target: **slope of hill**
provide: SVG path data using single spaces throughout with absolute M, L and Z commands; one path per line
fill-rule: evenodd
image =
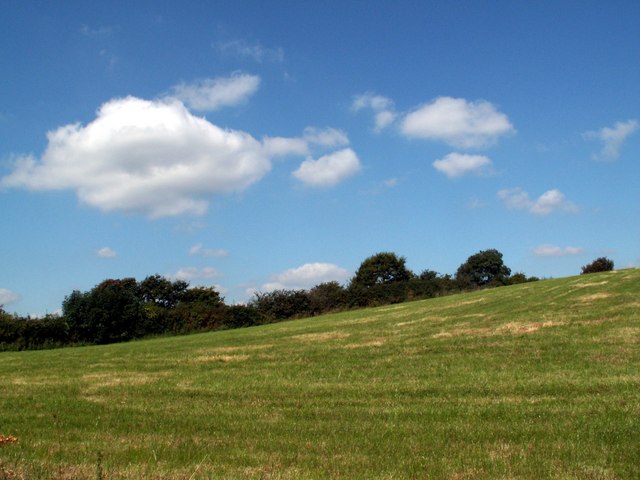
M 123 478 L 266 478 L 283 479 L 330 478 L 581 479 L 640 478 L 640 271 L 632 269 L 521 285 L 246 329 L 96 347 L 0 354 L 0 478 Z M 17 442 L 1 441 L 16 436 Z

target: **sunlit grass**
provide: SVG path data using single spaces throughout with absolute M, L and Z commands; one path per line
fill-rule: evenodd
M 17 442 L 0 444 L 0 478 L 277 478 L 281 479 L 330 478 L 609 479 L 640 477 L 640 269 L 533 283 L 254 328 L 97 347 L 0 354 L 0 434 L 17 438 Z

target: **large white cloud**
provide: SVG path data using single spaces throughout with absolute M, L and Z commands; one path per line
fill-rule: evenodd
M 20 296 L 10 290 L 4 288 L 0 288 L 0 306 L 5 306 L 17 302 L 20 298 Z
M 195 110 L 202 111 L 212 111 L 223 107 L 236 105 L 244 102 L 257 91 L 261 80 L 259 76 L 246 74 L 236 74 L 229 77 L 223 77 L 199 80 L 193 83 L 182 83 L 172 88 L 172 96 L 181 101 L 189 107 Z
M 599 154 L 594 154 L 593 158 L 597 160 L 615 160 L 619 157 L 621 148 L 624 141 L 640 127 L 640 124 L 637 120 L 633 119 L 625 122 L 616 122 L 613 127 L 606 127 L 596 131 L 591 131 L 584 134 L 584 138 L 590 138 L 597 139 L 603 142 L 603 148 Z
M 452 146 L 459 148 L 476 148 L 488 146 L 496 142 L 498 137 L 516 131 L 505 114 L 498 111 L 494 105 L 486 101 L 469 102 L 465 98 L 439 97 L 429 103 L 422 105 L 405 116 L 400 127 L 403 134 L 409 137 L 443 141 Z
M 440 159 L 433 161 L 434 168 L 451 178 L 459 177 L 469 173 L 473 173 L 480 174 L 486 171 L 492 164 L 491 160 L 487 157 L 482 155 L 476 155 L 464 154 L 453 152 Z
M 7 187 L 22 187 L 34 190 L 51 190 L 74 189 L 82 202 L 107 212 L 118 211 L 141 213 L 153 218 L 187 213 L 199 215 L 206 212 L 210 195 L 241 191 L 262 178 L 271 169 L 271 162 L 263 145 L 247 133 L 221 129 L 204 119 L 193 116 L 182 103 L 174 99 L 151 101 L 131 97 L 108 101 L 97 111 L 97 118 L 86 126 L 77 124 L 64 126 L 48 133 L 48 145 L 40 160 L 30 156 L 18 158 L 12 173 L 2 178 L 0 185 Z
M 318 187 L 330 187 L 357 173 L 361 168 L 360 162 L 354 151 L 348 148 L 321 157 L 316 160 L 310 158 L 304 161 L 300 166 L 293 174 L 298 179 L 309 186 Z
M 529 194 L 518 187 L 513 189 L 503 189 L 498 192 L 498 198 L 503 201 L 508 208 L 513 209 L 523 209 L 537 215 L 547 215 L 557 211 L 568 213 L 575 213 L 579 210 L 576 205 L 566 199 L 565 195 L 557 189 L 553 189 L 545 192 L 535 200 L 530 199 Z
M 548 244 L 544 244 L 536 247 L 533 250 L 534 255 L 538 256 L 547 257 L 555 257 L 576 255 L 580 255 L 584 253 L 584 249 L 580 247 L 576 247 L 570 246 L 563 248 L 554 245 Z
M 309 289 L 321 283 L 332 281 L 342 282 L 349 278 L 350 274 L 347 270 L 334 264 L 317 262 L 315 263 L 308 263 L 296 268 L 293 268 L 272 276 L 269 282 L 264 284 L 262 290 L 268 292 L 281 289 L 286 289 L 290 290 L 297 289 Z

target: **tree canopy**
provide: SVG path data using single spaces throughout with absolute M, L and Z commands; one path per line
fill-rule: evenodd
M 398 282 L 408 281 L 414 275 L 405 267 L 406 259 L 403 257 L 398 257 L 395 253 L 389 252 L 382 252 L 373 255 L 365 259 L 361 264 L 351 282 L 353 286 L 368 288 L 378 285 L 388 284 Z
M 456 273 L 456 279 L 462 288 L 504 285 L 507 284 L 511 271 L 504 263 L 502 257 L 502 253 L 495 249 L 489 249 L 477 253 L 469 257 L 466 262 L 460 265 Z
M 585 274 L 601 272 L 612 271 L 614 268 L 614 262 L 606 257 L 600 257 L 587 265 L 583 266 L 581 270 L 581 274 Z

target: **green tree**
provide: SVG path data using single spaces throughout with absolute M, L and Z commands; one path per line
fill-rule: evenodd
M 179 280 L 173 282 L 157 274 L 146 277 L 138 286 L 138 293 L 144 303 L 152 303 L 165 308 L 173 308 L 182 300 L 189 286 L 187 282 Z
M 456 280 L 462 288 L 475 288 L 487 286 L 497 286 L 507 284 L 511 271 L 504 263 L 502 257 L 504 256 L 498 250 L 492 249 L 488 249 L 477 253 L 469 257 L 466 262 L 459 267 L 456 273 Z
M 589 264 L 582 267 L 581 274 L 587 274 L 592 273 L 612 271 L 614 268 L 614 262 L 606 257 L 600 257 L 595 260 Z
M 351 285 L 360 287 L 369 288 L 379 285 L 383 285 L 398 282 L 406 282 L 414 275 L 406 267 L 406 259 L 403 257 L 398 257 L 395 253 L 387 252 L 382 252 L 373 255 L 364 260 L 356 272 L 354 277 L 351 282 Z
M 63 303 L 63 314 L 69 326 L 72 339 L 82 342 L 103 344 L 124 341 L 145 335 L 144 327 L 145 311 L 138 295 L 138 284 L 134 278 L 127 278 L 119 280 L 110 279 L 102 282 L 87 293 L 73 292 Z
M 310 303 L 310 307 L 312 314 L 316 315 L 343 308 L 347 305 L 347 294 L 344 287 L 340 285 L 337 281 L 328 282 L 322 283 L 310 289 L 308 295 Z
M 380 252 L 369 257 L 363 261 L 352 279 L 348 288 L 351 302 L 355 306 L 378 305 L 403 302 L 407 297 L 409 279 L 413 278 L 413 273 L 406 268 L 406 259 L 391 252 Z

